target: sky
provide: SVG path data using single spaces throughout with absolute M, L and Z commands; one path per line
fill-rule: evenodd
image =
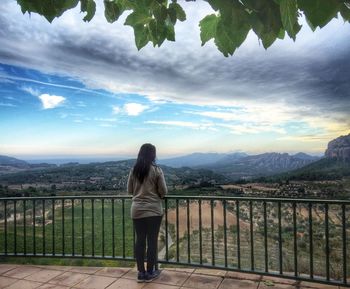
M 116 23 L 110 24 L 104 19 L 102 1 L 98 2 L 97 13 L 91 22 L 85 23 L 78 7 L 67 12 L 51 24 L 37 14 L 23 14 L 14 0 L 2 0 L 0 14 L 0 154 L 23 158 L 46 158 L 67 156 L 82 157 L 110 156 L 129 157 L 135 156 L 141 144 L 150 142 L 156 145 L 159 158 L 188 154 L 194 152 L 231 152 L 242 151 L 252 154 L 267 152 L 277 152 L 323 154 L 329 141 L 339 136 L 350 133 L 350 24 L 336 18 L 323 29 L 312 32 L 305 22 L 295 42 L 288 38 L 276 41 L 269 49 L 264 49 L 255 34 L 250 33 L 245 42 L 232 57 L 226 58 L 218 51 L 212 41 L 201 47 L 198 23 L 204 16 L 214 12 L 205 1 L 187 2 L 180 1 L 186 12 L 188 21 L 176 25 L 176 42 L 166 42 L 158 49 L 149 44 L 139 52 L 135 47 L 132 27 L 122 25 L 125 15 Z

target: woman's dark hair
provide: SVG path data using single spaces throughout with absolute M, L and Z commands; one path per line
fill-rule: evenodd
M 133 174 L 139 181 L 142 184 L 144 180 L 148 175 L 149 174 L 150 166 L 155 163 L 156 154 L 156 150 L 155 146 L 149 143 L 146 143 L 141 146 L 136 163 L 134 166 L 133 170 Z

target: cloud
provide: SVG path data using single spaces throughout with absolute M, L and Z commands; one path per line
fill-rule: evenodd
M 136 116 L 140 114 L 144 111 L 149 108 L 149 106 L 137 103 L 128 103 L 124 105 L 124 111 L 125 111 L 127 115 L 132 116 Z
M 33 88 L 29 86 L 22 86 L 21 89 L 22 90 L 29 93 L 30 94 L 34 96 L 39 96 L 40 94 L 39 90 Z
M 76 105 L 79 107 L 86 107 L 86 106 L 85 102 L 81 101 L 78 101 Z
M 144 124 L 150 124 L 166 126 L 174 126 L 193 129 L 206 130 L 218 131 L 223 128 L 228 129 L 231 133 L 240 135 L 255 134 L 267 132 L 272 132 L 280 134 L 286 134 L 286 131 L 282 128 L 274 126 L 255 125 L 239 124 L 217 123 L 209 122 L 201 121 L 203 122 L 180 121 L 157 121 L 151 120 L 153 121 L 145 121 Z
M 117 106 L 112 106 L 113 114 L 118 114 L 122 113 L 127 115 L 130 116 L 137 116 L 149 108 L 149 106 L 138 103 L 125 103 L 123 107 Z
M 200 130 L 207 129 L 213 129 L 213 124 L 211 123 L 198 123 L 186 121 L 146 121 L 143 123 L 147 124 L 151 124 L 167 126 L 174 126 L 187 128 L 198 129 L 202 129 Z
M 50 24 L 42 17 L 34 14 L 30 17 L 23 15 L 15 1 L 5 0 L 0 11 L 0 35 L 2 44 L 0 48 L 0 62 L 38 70 L 44 73 L 67 76 L 80 80 L 86 85 L 86 90 L 101 89 L 116 93 L 136 93 L 144 96 L 152 102 L 207 106 L 212 107 L 205 112 L 198 112 L 197 115 L 225 122 L 232 126 L 245 121 L 247 128 L 257 126 L 279 130 L 280 126 L 294 120 L 322 130 L 330 130 L 337 127 L 350 127 L 349 113 L 350 109 L 350 84 L 348 75 L 350 74 L 350 45 L 347 40 L 350 36 L 349 23 L 335 19 L 323 29 L 312 32 L 305 23 L 295 42 L 289 40 L 277 41 L 266 51 L 259 44 L 255 35 L 250 33 L 246 41 L 231 58 L 224 58 L 217 50 L 212 41 L 201 48 L 198 24 L 199 20 L 213 11 L 206 1 L 182 2 L 188 16 L 188 21 L 176 25 L 176 43 L 166 43 L 160 48 L 154 48 L 149 45 L 140 51 L 135 48 L 133 32 L 131 28 L 122 25 L 123 18 L 112 27 L 113 38 L 111 35 L 111 25 L 107 23 L 103 15 L 103 2 L 98 4 L 96 17 L 89 23 L 84 23 L 78 9 L 72 9 Z M 113 112 L 137 116 L 137 109 L 129 109 L 130 113 L 123 107 L 113 107 Z M 10 80 L 27 81 L 40 84 L 37 80 L 23 79 L 17 76 L 5 78 Z M 220 111 L 212 109 L 213 106 L 233 109 Z M 48 81 L 44 85 L 52 85 Z M 242 110 L 234 110 L 239 106 Z M 233 131 L 240 131 L 238 127 Z
M 104 122 L 116 122 L 119 121 L 115 118 L 94 118 L 95 121 Z
M 217 126 L 229 129 L 231 133 L 240 135 L 255 134 L 268 132 L 272 132 L 280 134 L 286 134 L 286 133 L 285 129 L 276 126 L 270 125 L 260 125 L 256 124 L 252 125 L 246 124 L 233 125 L 227 124 L 217 124 Z
M 113 113 L 113 114 L 117 114 L 121 113 L 122 109 L 118 106 L 114 106 L 112 107 Z
M 43 109 L 52 109 L 57 107 L 63 104 L 66 99 L 64 97 L 60 96 L 46 94 L 42 94 L 37 97 L 41 100 L 43 107 Z
M 307 142 L 314 142 L 327 141 L 333 137 L 332 135 L 319 135 L 313 134 L 315 135 L 305 135 L 289 136 L 279 137 L 278 140 L 288 141 Z
M 11 103 L 6 103 L 0 102 L 0 106 L 7 107 L 15 107 L 17 106 Z

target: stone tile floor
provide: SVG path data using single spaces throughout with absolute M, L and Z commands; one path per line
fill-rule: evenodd
M 211 289 L 267 289 L 271 288 L 280 289 L 293 289 L 297 288 L 304 289 L 338 289 L 343 287 L 324 285 L 306 282 L 299 282 L 291 280 L 247 274 L 217 270 L 182 268 L 167 268 L 163 270 L 159 278 L 149 283 L 136 283 L 136 270 L 131 268 L 91 267 L 51 266 L 4 264 L 0 264 L 0 289 L 4 288 L 9 289 L 66 289 L 70 288 L 97 289 L 169 289 L 188 288 Z

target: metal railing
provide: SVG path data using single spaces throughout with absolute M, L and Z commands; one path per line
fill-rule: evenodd
M 350 226 L 350 201 L 307 199 L 189 196 L 170 196 L 165 197 L 164 204 L 165 211 L 159 239 L 159 263 L 185 265 L 260 274 L 350 287 L 347 277 L 349 274 L 348 237 Z M 133 249 L 135 238 L 130 212 L 131 196 L 61 196 L 57 197 L 0 198 L 0 257 L 26 256 L 31 257 L 83 258 L 108 259 L 134 261 Z

